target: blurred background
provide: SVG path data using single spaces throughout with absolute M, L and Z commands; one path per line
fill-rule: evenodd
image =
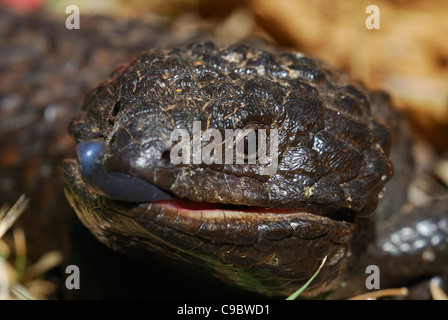
M 445 158 L 448 150 L 448 0 L 368 0 L 336 1 L 314 0 L 123 0 L 94 1 L 79 0 L 0 0 L 0 204 L 14 204 L 23 193 L 29 198 L 29 204 L 22 216 L 0 242 L 0 253 L 5 262 L 4 268 L 0 268 L 0 282 L 5 281 L 1 274 L 6 267 L 10 284 L 21 286 L 35 299 L 61 297 L 60 269 L 64 262 L 64 251 L 69 245 L 67 238 L 67 223 L 74 215 L 65 200 L 62 189 L 60 161 L 73 155 L 73 142 L 66 129 L 71 116 L 80 107 L 84 94 L 94 85 L 105 78 L 116 64 L 126 62 L 138 52 L 154 47 L 169 47 L 197 37 L 217 38 L 232 42 L 258 38 L 320 58 L 345 71 L 371 88 L 386 91 L 391 95 L 395 106 L 410 119 L 417 137 L 429 144 L 424 151 Z M 80 9 L 80 30 L 65 29 L 66 7 L 74 4 Z M 379 8 L 379 29 L 368 30 L 366 8 L 373 4 Z M 440 178 L 448 181 L 446 163 Z

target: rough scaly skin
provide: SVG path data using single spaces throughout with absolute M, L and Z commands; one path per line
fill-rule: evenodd
M 324 257 L 328 259 L 319 275 L 305 292 L 305 296 L 311 297 L 337 288 L 341 281 L 350 279 L 348 270 L 359 265 L 359 258 L 382 260 L 383 254 L 366 246 L 375 242 L 376 228 L 371 216 L 382 196 L 381 218 L 404 206 L 405 196 L 397 192 L 394 200 L 382 189 L 393 174 L 392 163 L 394 157 L 404 165 L 397 170 L 400 181 L 391 182 L 405 188 L 410 179 L 409 170 L 413 167 L 405 165 L 410 147 L 403 132 L 396 128 L 395 113 L 388 109 L 388 101 L 383 95 L 368 92 L 363 86 L 321 62 L 294 52 L 284 52 L 274 48 L 269 51 L 246 45 L 217 46 L 209 42 L 197 42 L 171 51 L 149 51 L 138 56 L 127 66 L 117 68 L 110 78 L 89 93 L 80 112 L 72 121 L 70 131 L 77 141 L 104 140 L 109 145 L 102 160 L 106 169 L 144 179 L 180 198 L 197 202 L 218 203 L 215 210 L 187 210 L 188 204 L 182 210 L 162 203 L 145 203 L 135 204 L 115 201 L 98 195 L 82 180 L 76 162 L 72 160 L 65 161 L 66 195 L 81 220 L 98 238 L 109 246 L 120 251 L 154 252 L 203 267 L 225 281 L 269 295 L 286 295 L 293 292 L 310 278 Z M 200 121 L 202 130 L 216 128 L 223 134 L 224 129 L 279 129 L 278 171 L 268 176 L 260 174 L 260 165 L 203 164 L 173 165 L 167 156 L 175 142 L 169 140 L 173 129 L 187 129 L 191 134 L 193 121 Z M 402 142 L 401 148 L 392 145 L 394 136 Z

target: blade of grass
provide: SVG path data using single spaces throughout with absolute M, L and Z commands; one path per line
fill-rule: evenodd
M 20 228 L 15 228 L 13 231 L 13 235 L 15 247 L 16 257 L 15 265 L 16 277 L 17 277 L 16 281 L 20 281 L 25 271 L 26 267 L 27 254 L 26 247 L 26 243 L 24 231 Z
M 3 236 L 20 216 L 26 209 L 30 200 L 24 195 L 22 195 L 11 208 L 5 203 L 0 209 L 0 238 L 4 237 Z M 0 300 L 5 300 L 10 298 L 9 294 L 10 286 L 11 286 L 10 279 L 10 274 L 8 270 L 7 260 L 6 262 L 8 252 L 0 252 Z M 20 236 L 20 230 L 18 234 L 14 233 L 15 241 L 21 241 Z
M 33 296 L 21 285 L 19 284 L 15 284 L 11 289 L 12 294 L 17 298 L 23 300 L 35 300 Z
M 408 290 L 405 286 L 401 288 L 394 288 L 379 290 L 363 294 L 353 297 L 347 300 L 371 300 L 384 297 L 393 296 L 401 296 L 406 297 L 408 294 Z
M 433 278 L 430 282 L 429 286 L 431 294 L 434 300 L 448 300 L 448 295 L 440 288 L 438 279 L 437 278 Z
M 309 285 L 319 273 L 326 261 L 327 257 L 327 255 L 322 261 L 322 262 L 318 269 L 317 270 L 309 280 L 300 288 L 295 292 L 289 296 L 286 300 L 295 300 Z
M 54 268 L 61 264 L 62 260 L 62 255 L 60 251 L 55 250 L 53 251 L 49 251 L 39 258 L 39 260 L 29 267 L 27 269 L 22 279 L 24 283 L 32 280 L 44 274 L 53 268 Z
M 29 203 L 29 199 L 24 195 L 22 195 L 10 209 L 8 206 L 3 205 L 3 206 L 0 210 L 0 238 L 4 237 L 3 236 L 20 216 L 26 209 Z
M 9 276 L 6 265 L 6 261 L 5 261 L 4 257 L 0 256 L 0 300 L 7 300 L 9 297 Z

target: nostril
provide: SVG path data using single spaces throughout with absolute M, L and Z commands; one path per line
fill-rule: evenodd
M 112 113 L 111 115 L 115 117 L 117 115 L 121 108 L 121 99 L 119 99 L 115 104 L 113 108 Z
M 113 107 L 112 111 L 109 118 L 109 124 L 113 125 L 115 121 L 115 119 L 119 112 L 121 108 L 121 99 L 117 100 Z

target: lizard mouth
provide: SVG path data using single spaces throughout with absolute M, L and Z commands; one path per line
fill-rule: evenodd
M 217 203 L 199 202 L 192 201 L 188 199 L 182 198 L 172 198 L 174 199 L 160 200 L 153 203 L 158 204 L 170 209 L 174 209 L 188 211 L 238 211 L 242 212 L 263 213 L 272 213 L 281 214 L 297 212 L 297 210 L 291 209 L 267 208 L 263 207 L 249 206 Z
M 98 239 L 112 248 L 125 253 L 141 256 L 143 252 L 168 257 L 177 261 L 200 265 L 206 264 L 207 270 L 247 289 L 260 291 L 270 295 L 277 295 L 294 290 L 313 274 L 324 257 L 328 257 L 321 279 L 317 279 L 307 294 L 315 295 L 333 288 L 340 279 L 342 267 L 347 263 L 350 241 L 355 224 L 345 219 L 337 219 L 302 208 L 270 208 L 256 206 L 203 202 L 198 202 L 185 198 L 178 197 L 151 184 L 148 189 L 143 188 L 146 194 L 152 194 L 147 201 L 131 201 L 127 198 L 116 199 L 115 194 L 128 195 L 134 183 L 138 186 L 139 178 L 129 176 L 104 170 L 99 177 L 116 179 L 117 184 L 99 183 L 97 172 L 78 155 L 78 162 L 73 159 L 64 160 L 65 174 L 65 192 L 68 200 L 80 219 Z M 137 191 L 132 200 L 136 200 Z
M 107 172 L 103 166 L 101 160 L 107 145 L 103 142 L 97 141 L 90 141 L 79 144 L 77 148 L 77 156 L 78 168 L 85 183 L 96 193 L 104 197 L 114 200 L 133 203 L 150 203 L 155 207 L 162 207 L 168 211 L 176 211 L 180 214 L 186 214 L 188 215 L 200 212 L 206 212 L 210 214 L 221 212 L 238 212 L 268 214 L 296 214 L 305 212 L 310 214 L 319 215 L 317 212 L 298 208 L 290 209 L 263 207 L 246 205 L 238 205 L 226 203 L 212 203 L 204 201 L 195 201 L 185 198 L 180 198 L 167 191 L 161 189 L 157 186 L 142 179 L 117 172 Z
M 330 237 L 333 243 L 346 243 L 350 237 L 354 222 L 351 218 L 331 217 L 326 214 L 304 208 L 278 208 L 206 202 L 177 197 L 169 193 L 164 193 L 161 199 L 154 199 L 150 201 L 128 201 L 124 199 L 117 199 L 106 194 L 90 181 L 86 180 L 82 172 L 87 167 L 80 165 L 73 159 L 66 159 L 63 164 L 65 168 L 65 191 L 68 199 L 82 221 L 86 222 L 86 218 L 91 219 L 97 224 L 101 221 L 100 233 L 112 226 L 128 227 L 128 218 L 143 225 L 145 237 L 153 229 L 152 224 L 175 230 L 184 234 L 207 239 L 217 243 L 229 241 L 236 244 L 246 244 L 255 242 L 261 234 L 269 234 L 269 238 L 276 239 L 282 239 L 290 237 L 297 237 L 305 239 L 318 239 L 324 237 Z M 92 222 L 87 222 L 86 225 L 92 225 Z M 151 188 L 158 188 L 151 184 Z M 101 216 L 99 220 L 96 215 Z

